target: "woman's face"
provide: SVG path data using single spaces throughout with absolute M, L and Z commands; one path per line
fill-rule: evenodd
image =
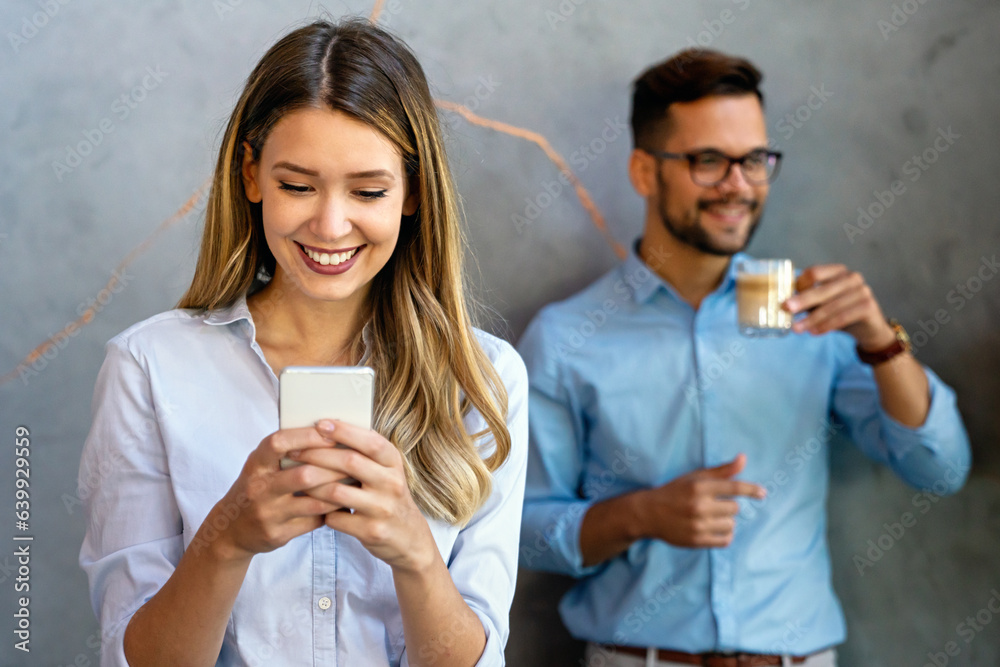
M 360 303 L 366 298 L 371 281 L 390 259 L 398 238 L 401 216 L 415 213 L 419 199 L 416 192 L 409 192 L 401 155 L 384 135 L 343 113 L 324 108 L 307 108 L 288 113 L 273 128 L 255 162 L 247 145 L 242 172 L 247 195 L 251 202 L 261 202 L 264 235 L 277 263 L 275 277 L 289 278 L 306 297 L 323 301 L 347 301 Z

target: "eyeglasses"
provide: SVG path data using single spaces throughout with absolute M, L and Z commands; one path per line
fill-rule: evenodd
M 727 179 L 734 164 L 739 164 L 744 177 L 749 183 L 759 185 L 772 182 L 778 174 L 782 153 L 763 149 L 754 150 L 740 157 L 731 157 L 715 150 L 706 150 L 694 153 L 673 153 L 647 149 L 642 150 L 660 159 L 679 159 L 688 161 L 691 178 L 696 184 L 707 187 L 712 187 L 718 185 Z

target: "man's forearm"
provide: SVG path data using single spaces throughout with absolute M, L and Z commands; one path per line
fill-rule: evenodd
M 916 429 L 926 421 L 930 406 L 929 382 L 923 368 L 910 353 L 901 354 L 886 362 L 874 366 L 875 379 L 878 386 L 881 405 L 888 415 L 905 426 Z
M 630 492 L 592 505 L 584 516 L 580 530 L 580 547 L 584 566 L 587 567 L 599 564 L 622 553 L 634 542 L 642 537 L 640 526 L 640 511 L 639 492 Z

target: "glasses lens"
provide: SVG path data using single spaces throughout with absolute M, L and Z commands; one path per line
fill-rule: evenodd
M 722 154 L 710 151 L 694 155 L 691 161 L 691 170 L 693 179 L 699 184 L 709 186 L 719 185 L 729 174 L 730 166 L 736 161 Z M 740 166 L 744 177 L 749 183 L 760 184 L 769 182 L 776 174 L 779 156 L 766 150 L 759 150 L 747 154 L 741 161 Z
M 712 152 L 706 152 L 694 155 L 691 164 L 692 177 L 696 181 L 703 184 L 715 184 L 723 180 L 728 170 L 730 162 L 728 158 L 720 154 Z
M 746 178 L 751 181 L 762 182 L 767 180 L 770 174 L 771 161 L 766 151 L 754 151 L 746 156 L 743 162 L 742 167 Z

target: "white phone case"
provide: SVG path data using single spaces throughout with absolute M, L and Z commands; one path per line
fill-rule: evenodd
M 374 370 L 367 367 L 318 367 L 290 366 L 281 371 L 279 382 L 279 425 L 281 429 L 313 426 L 322 419 L 334 419 L 370 429 L 372 425 L 372 418 L 374 387 Z M 281 461 L 282 469 L 299 464 L 284 457 Z

